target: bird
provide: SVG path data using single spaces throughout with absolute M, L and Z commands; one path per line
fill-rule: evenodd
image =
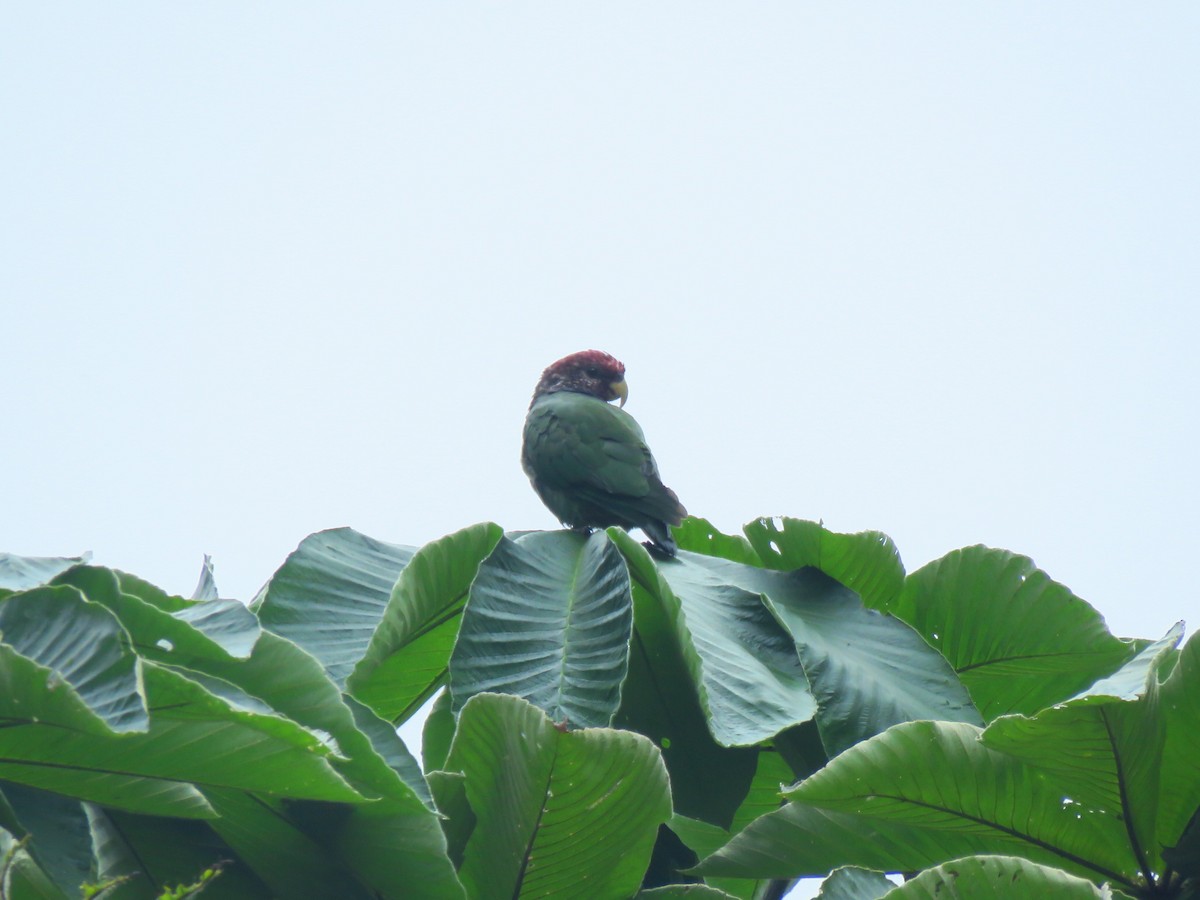
M 662 483 L 656 462 L 635 419 L 622 409 L 628 396 L 624 365 L 610 354 L 597 350 L 582 350 L 560 359 L 544 369 L 533 393 L 524 426 L 521 463 L 542 503 L 566 526 L 583 532 L 615 525 L 626 529 L 639 527 L 650 540 L 645 546 L 662 556 L 673 559 L 678 549 L 669 527 L 680 523 L 687 514 L 676 493 Z

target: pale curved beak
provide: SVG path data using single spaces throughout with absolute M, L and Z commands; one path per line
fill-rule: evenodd
M 610 383 L 609 387 L 612 392 L 619 401 L 619 406 L 623 407 L 627 401 L 628 395 L 628 385 L 624 379 L 619 381 Z

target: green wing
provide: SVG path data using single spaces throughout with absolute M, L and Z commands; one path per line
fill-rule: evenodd
M 662 485 L 655 462 L 637 422 L 628 413 L 596 398 L 571 392 L 556 392 L 538 399 L 531 408 L 525 426 L 523 464 L 534 485 L 552 511 L 563 521 L 575 525 L 642 525 L 647 519 L 676 523 L 684 513 L 675 495 Z

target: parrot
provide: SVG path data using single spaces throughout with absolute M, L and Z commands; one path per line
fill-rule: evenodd
M 687 514 L 675 493 L 663 484 L 654 458 L 636 420 L 622 409 L 628 396 L 624 365 L 610 354 L 596 350 L 583 350 L 567 356 L 546 367 L 538 381 L 525 419 L 521 461 L 536 493 L 559 521 L 573 529 L 587 531 L 614 525 L 627 529 L 639 527 L 650 540 L 646 547 L 670 559 L 678 550 L 669 526 L 678 525 Z

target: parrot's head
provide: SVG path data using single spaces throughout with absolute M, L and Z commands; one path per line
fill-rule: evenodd
M 562 358 L 545 369 L 534 393 L 534 400 L 546 394 L 561 391 L 577 392 L 596 397 L 606 402 L 617 400 L 622 407 L 628 397 L 628 389 L 624 377 L 625 368 L 621 362 L 609 354 L 596 350 L 584 350 Z

